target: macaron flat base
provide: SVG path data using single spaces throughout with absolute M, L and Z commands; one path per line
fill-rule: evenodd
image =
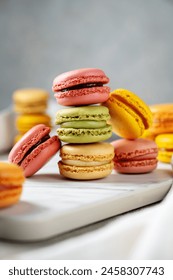
M 58 164 L 60 172 L 61 175 L 67 178 L 73 179 L 76 180 L 91 180 L 103 178 L 107 176 L 111 173 L 113 168 L 113 164 L 112 162 L 104 165 L 99 166 L 95 166 L 89 167 L 88 166 L 84 167 L 67 165 L 64 164 L 60 161 Z
M 64 128 L 59 128 L 57 129 L 57 133 L 59 137 L 59 139 L 63 141 L 63 142 L 72 143 L 89 143 L 103 141 L 111 137 L 112 135 L 112 127 L 109 125 L 105 126 L 107 127 L 96 129 L 82 129 Z
M 130 161 L 118 162 L 114 162 L 114 168 L 117 172 L 121 173 L 134 174 L 141 174 L 151 172 L 157 167 L 157 159 L 145 159 L 147 160 Z

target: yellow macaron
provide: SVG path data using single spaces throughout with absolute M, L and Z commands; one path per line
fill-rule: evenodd
M 62 159 L 58 164 L 61 175 L 65 177 L 77 180 L 89 180 L 102 178 L 108 176 L 112 171 L 113 167 L 114 149 L 111 144 L 107 143 L 97 142 L 99 143 L 83 144 L 67 144 L 63 146 L 60 150 L 60 156 Z
M 0 162 L 0 208 L 6 207 L 14 204 L 17 203 L 20 198 L 22 191 L 22 183 L 23 185 L 25 179 L 23 171 L 23 169 L 17 165 L 13 164 L 14 163 Z
M 110 121 L 112 125 L 113 132 L 114 132 L 121 137 L 128 139 L 134 139 L 140 137 L 144 133 L 145 129 L 147 129 L 151 126 L 152 122 L 152 115 L 150 110 L 146 103 L 137 96 L 137 95 L 130 91 L 125 89 L 117 89 L 110 93 L 109 99 L 102 105 L 108 107 L 111 117 Z
M 35 113 L 43 113 L 47 109 L 47 105 L 49 96 L 49 94 L 46 90 L 38 88 L 22 88 L 24 89 L 19 89 L 14 92 L 13 95 L 14 108 L 15 112 L 20 113 L 26 114 Z
M 23 115 L 18 115 L 16 119 L 16 127 L 20 134 L 24 134 L 25 133 L 29 130 L 34 126 L 40 124 L 44 124 L 49 127 L 51 127 L 51 119 L 49 115 L 45 114 L 27 114 Z
M 155 139 L 155 141 L 158 147 L 158 160 L 165 163 L 170 163 L 173 155 L 173 133 L 171 134 L 162 134 L 158 135 Z

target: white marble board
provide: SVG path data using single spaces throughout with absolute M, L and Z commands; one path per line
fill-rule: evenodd
M 114 173 L 104 179 L 89 181 L 74 181 L 63 178 L 59 175 L 55 160 L 51 160 L 42 170 L 32 177 L 26 180 L 21 200 L 17 205 L 4 209 L 0 211 L 0 237 L 6 239 L 20 241 L 37 241 L 47 239 L 66 232 L 131 210 L 162 200 L 171 187 L 172 181 L 172 174 L 171 170 L 159 168 L 152 173 L 136 175 L 125 175 Z

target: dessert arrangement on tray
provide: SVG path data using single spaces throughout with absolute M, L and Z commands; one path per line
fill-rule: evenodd
M 89 68 L 85 68 L 67 72 L 59 75 L 54 79 L 52 88 L 57 103 L 63 107 L 57 111 L 55 118 L 55 123 L 57 126 L 57 135 L 50 136 L 51 128 L 51 117 L 46 113 L 48 98 L 48 93 L 41 89 L 22 89 L 15 91 L 13 95 L 14 109 L 17 115 L 16 122 L 16 126 L 18 133 L 14 141 L 14 145 L 8 155 L 8 162 L 0 162 L 0 209 L 14 204 L 19 201 L 22 190 L 22 185 L 26 177 L 31 177 L 39 170 L 58 152 L 60 156 L 60 160 L 57 165 L 61 176 L 68 179 L 77 180 L 92 180 L 101 179 L 108 176 L 114 171 L 123 174 L 144 174 L 152 171 L 156 169 L 158 160 L 170 164 L 173 153 L 173 104 L 161 104 L 149 106 L 136 94 L 126 89 L 118 89 L 111 91 L 108 85 L 109 79 L 101 69 Z M 110 143 L 108 141 L 112 135 L 112 131 L 121 138 Z

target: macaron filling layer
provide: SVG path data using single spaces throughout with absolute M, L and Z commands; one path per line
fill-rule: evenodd
M 94 120 L 94 121 L 97 120 L 108 120 L 110 116 L 109 114 L 99 113 L 101 114 L 92 114 L 94 115 L 90 114 L 72 115 L 70 116 L 66 115 L 62 116 L 64 115 L 59 115 L 57 114 L 56 124 L 60 124 L 66 122 L 78 120 L 91 120 L 89 121 Z
M 68 129 L 58 128 L 57 131 L 59 136 L 68 135 L 73 135 L 77 136 L 88 135 L 95 136 L 106 135 L 111 133 L 112 135 L 112 127 L 110 125 L 106 125 L 104 128 L 98 129 L 82 129 L 66 128 Z
M 99 87 L 103 86 L 103 83 L 98 83 L 100 82 L 96 83 L 88 83 L 75 85 L 67 88 L 62 89 L 61 92 L 72 90 L 75 90 L 84 88 Z
M 71 121 L 62 123 L 61 126 L 63 128 L 101 128 L 105 127 L 107 123 L 105 122 L 107 121 L 84 121 L 80 120 L 82 121 Z
M 107 164 L 111 162 L 112 161 L 91 161 L 87 162 L 89 161 L 74 160 L 66 160 L 62 159 L 63 164 L 74 166 L 99 166 Z

